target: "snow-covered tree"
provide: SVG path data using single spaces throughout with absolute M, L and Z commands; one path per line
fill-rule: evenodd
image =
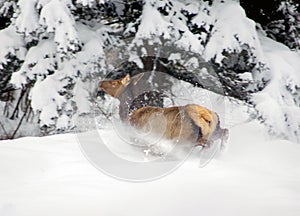
M 296 8 L 300 6 L 291 0 L 281 1 L 277 10 L 278 18 L 270 22 L 266 27 L 266 31 L 268 35 L 276 40 L 285 44 L 289 47 L 293 49 L 300 49 L 300 12 Z
M 256 106 L 260 101 L 252 96 L 266 88 L 272 79 L 260 42 L 255 23 L 246 16 L 245 12 L 237 1 L 229 0 L 200 1 L 190 0 L 132 0 L 128 1 L 102 0 L 13 0 L 4 2 L 0 0 L 0 15 L 9 18 L 0 33 L 0 65 L 1 105 L 5 113 L 5 124 L 13 126 L 5 129 L 8 137 L 25 135 L 26 131 L 15 134 L 28 121 L 33 120 L 32 124 L 37 123 L 36 128 L 41 128 L 37 133 L 47 134 L 67 131 L 74 129 L 73 120 L 78 116 L 89 114 L 95 101 L 98 81 L 108 74 L 114 78 L 121 77 L 128 73 L 132 75 L 145 71 L 159 71 L 190 83 L 217 93 L 241 100 Z M 173 84 L 164 80 L 166 86 Z M 299 84 L 295 83 L 293 89 Z M 286 86 L 286 83 L 278 83 Z
M 23 94 L 18 93 L 28 89 L 28 96 L 23 100 L 30 101 L 30 107 L 38 117 L 39 121 L 39 126 L 47 133 L 54 131 L 67 130 L 72 128 L 72 118 L 75 113 L 80 114 L 89 112 L 90 94 L 94 90 L 96 83 L 90 83 L 86 80 L 98 79 L 101 72 L 104 73 L 105 69 L 103 48 L 105 43 L 109 42 L 110 38 L 108 34 L 109 28 L 101 24 L 96 24 L 91 22 L 84 24 L 80 21 L 80 17 L 73 14 L 77 3 L 83 7 L 92 6 L 93 1 L 76 1 L 76 5 L 69 1 L 54 0 L 50 1 L 27 0 L 23 1 L 21 0 L 16 3 L 11 25 L 0 32 L 1 42 L 1 74 L 7 74 L 3 80 L 3 84 L 9 87 L 13 85 L 15 89 L 22 89 L 19 91 L 15 91 L 14 96 L 15 100 L 8 102 L 13 107 L 17 110 L 21 109 L 16 101 Z M 76 102 L 75 93 L 75 89 L 80 95 L 80 103 Z M 5 3 L 2 8 L 2 11 L 9 6 Z M 17 118 L 17 116 L 10 116 L 11 120 Z M 7 82 L 10 77 L 10 83 Z M 30 113 L 24 113 L 26 116 Z M 16 65 L 19 67 L 12 67 Z
M 255 0 L 251 1 L 244 0 L 240 0 L 242 7 L 246 10 L 247 16 L 255 21 L 261 25 L 266 31 L 269 37 L 283 43 L 292 49 L 299 49 L 299 42 L 300 38 L 299 34 L 300 26 L 299 28 L 300 12 L 300 6 L 298 0 L 265 0 L 264 2 Z
M 219 89 L 212 89 L 215 84 L 216 75 L 222 84 L 226 94 L 246 101 L 249 91 L 254 91 L 262 88 L 265 82 L 256 76 L 256 81 L 251 83 L 246 77 L 253 79 L 249 74 L 258 74 L 264 70 L 263 60 L 258 50 L 259 45 L 254 26 L 254 23 L 247 19 L 243 11 L 237 3 L 231 1 L 227 4 L 220 2 L 202 1 L 204 2 L 191 1 L 183 3 L 179 1 L 146 1 L 140 18 L 130 23 L 125 31 L 125 34 L 134 34 L 134 39 L 128 43 L 130 59 L 142 67 L 139 57 L 144 56 L 158 56 L 170 60 L 174 60 L 191 73 L 205 75 L 201 69 L 204 68 L 208 70 L 210 76 L 206 79 L 211 79 L 210 86 L 206 83 L 205 88 L 215 91 Z M 251 30 L 252 38 L 245 34 L 243 30 L 227 24 L 235 21 L 240 20 L 237 26 L 247 25 Z M 191 61 L 193 61 L 194 66 L 190 67 Z M 225 5 L 225 10 L 221 7 Z M 199 85 L 203 88 L 203 83 Z

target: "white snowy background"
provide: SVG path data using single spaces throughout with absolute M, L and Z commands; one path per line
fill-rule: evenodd
M 232 36 L 234 31 L 239 36 L 239 40 L 253 46 L 257 57 L 264 62 L 269 69 L 266 76 L 270 81 L 265 89 L 254 94 L 252 99 L 265 123 L 251 118 L 246 106 L 226 99 L 226 107 L 222 124 L 229 129 L 229 139 L 225 150 L 220 152 L 204 167 L 200 168 L 201 155 L 196 149 L 191 155 L 179 168 L 170 174 L 154 181 L 139 183 L 133 183 L 117 180 L 104 174 L 97 169 L 85 158 L 74 133 L 41 137 L 26 137 L 13 140 L 4 140 L 0 142 L 0 216 L 17 216 L 116 215 L 285 215 L 297 216 L 300 212 L 300 160 L 299 129 L 300 115 L 299 102 L 295 98 L 299 95 L 300 77 L 300 51 L 291 51 L 288 47 L 265 36 L 264 31 L 255 29 L 255 23 L 247 18 L 241 7 L 235 1 L 228 1 L 224 5 L 215 5 L 211 11 L 212 16 L 223 17 L 216 22 L 216 31 L 205 49 L 197 44 L 195 36 L 186 31 L 178 42 L 178 46 L 191 47 L 208 59 L 215 55 L 221 61 L 223 48 L 236 49 L 240 45 Z M 69 100 L 57 93 L 63 89 L 69 77 L 80 80 L 93 75 L 87 62 L 97 58 L 104 69 L 106 65 L 101 61 L 103 54 L 103 41 L 107 40 L 107 29 L 100 25 L 89 27 L 76 23 L 68 18 L 68 1 L 51 0 L 47 1 L 26 0 L 18 2 L 26 12 L 31 11 L 30 15 L 22 12 L 16 21 L 17 30 L 28 36 L 26 40 L 32 39 L 29 33 L 37 31 L 40 25 L 45 27 L 45 35 L 50 34 L 49 39 L 39 41 L 38 49 L 25 50 L 23 38 L 15 31 L 14 27 L 8 27 L 0 32 L 1 44 L 0 55 L 1 65 L 5 65 L 5 57 L 9 52 L 26 61 L 21 68 L 13 74 L 11 82 L 17 86 L 22 86 L 31 78 L 36 78 L 36 84 L 30 93 L 32 109 L 39 114 L 40 124 L 54 124 L 61 128 L 65 128 L 73 122 L 67 111 L 72 109 L 71 103 L 80 98 L 77 114 L 89 112 L 89 93 L 87 87 L 94 84 L 76 81 L 76 88 L 82 90 L 80 95 L 73 95 Z M 131 48 L 140 43 L 139 38 L 146 38 L 153 33 L 158 34 L 164 33 L 164 37 L 177 38 L 176 32 L 169 22 L 159 16 L 152 16 L 150 3 L 144 10 L 143 16 L 147 18 L 142 20 Z M 33 11 L 36 1 L 42 11 L 39 18 Z M 214 21 L 212 17 L 205 17 L 202 13 L 195 22 L 204 19 Z M 186 28 L 176 19 L 168 16 L 181 28 Z M 40 58 L 43 52 L 50 56 L 47 60 Z M 260 75 L 249 75 L 254 80 L 258 80 Z M 0 120 L 10 127 L 9 119 Z M 25 124 L 23 130 L 30 130 L 31 125 Z M 67 56 L 70 51 L 78 52 L 74 56 Z M 57 112 L 56 106 L 64 110 L 62 114 Z M 88 5 L 94 1 L 81 1 Z M 78 44 L 84 45 L 79 52 Z M 59 23 L 60 18 L 68 22 Z M 53 19 L 48 19 L 50 12 Z M 62 57 L 68 59 L 61 62 Z M 117 138 L 110 141 L 117 142 Z M 103 35 L 98 37 L 95 33 Z M 178 7 L 183 6 L 178 2 Z
M 230 137 L 226 150 L 220 153 L 204 167 L 199 168 L 200 154 L 196 150 L 178 169 L 166 176 L 150 182 L 136 183 L 121 181 L 108 176 L 98 170 L 84 157 L 75 134 L 57 135 L 41 138 L 30 137 L 18 139 L 11 141 L 0 141 L 0 171 L 1 175 L 0 184 L 0 216 L 62 215 L 79 215 L 190 215 L 273 215 L 288 215 L 295 216 L 299 214 L 300 188 L 299 184 L 300 178 L 299 156 L 300 152 L 299 144 L 287 141 L 271 139 L 266 130 L 257 120 L 249 121 L 243 107 L 227 107 L 232 124 L 235 120 L 235 127 L 230 127 Z M 116 142 L 117 138 L 110 141 Z

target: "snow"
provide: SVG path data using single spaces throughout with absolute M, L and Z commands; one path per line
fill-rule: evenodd
M 164 31 L 171 28 L 170 24 L 164 20 L 162 16 L 156 9 L 152 7 L 151 2 L 147 1 L 145 3 L 144 9 L 143 7 L 142 21 L 136 34 L 136 38 L 138 39 L 151 38 L 154 36 L 158 36 L 162 35 L 165 39 L 169 39 L 171 37 L 169 33 L 170 32 Z
M 298 215 L 299 211 L 300 191 L 299 183 L 300 177 L 300 145 L 287 141 L 270 139 L 264 127 L 255 120 L 246 123 L 242 106 L 237 107 L 229 107 L 228 112 L 231 112 L 231 123 L 227 124 L 230 130 L 230 138 L 225 151 L 219 153 L 206 166 L 199 168 L 201 156 L 196 148 L 189 158 L 180 167 L 166 176 L 149 182 L 136 183 L 121 181 L 106 175 L 94 167 L 84 155 L 78 142 L 75 134 L 56 135 L 41 138 L 29 137 L 0 142 L 0 216 L 71 215 L 133 215 L 209 215 L 235 215 L 239 214 L 248 215 Z M 121 166 L 123 165 L 106 161 L 106 166 Z M 163 166 L 170 161 L 156 162 L 157 167 Z M 110 140 L 113 144 L 118 138 L 111 136 Z M 106 131 L 106 137 L 110 132 Z
M 61 109 L 63 104 L 63 102 L 64 104 L 66 99 L 62 96 L 60 95 L 58 90 L 62 89 L 62 83 L 57 81 L 54 76 L 55 75 L 51 75 L 46 78 L 43 82 L 39 81 L 35 84 L 35 88 L 30 92 L 31 104 L 32 109 L 35 111 L 40 111 L 40 121 L 41 119 L 40 125 L 50 125 L 54 123 L 53 117 L 58 117 L 58 114 L 57 107 Z M 51 86 L 51 88 L 47 88 L 47 86 Z
M 96 0 L 98 1 L 94 0 L 76 0 L 76 3 L 80 3 L 84 6 L 88 6 L 91 7 L 94 5 L 92 4 L 99 3 L 103 4 L 107 1 L 105 0 Z
M 0 69 L 2 70 L 4 65 L 7 65 L 10 61 L 5 57 L 11 55 L 16 56 L 22 60 L 25 58 L 26 51 L 25 48 L 24 42 L 20 36 L 15 33 L 14 27 L 7 27 L 7 28 L 0 31 L 1 44 L 0 45 Z
M 70 123 L 69 122 L 70 118 L 66 115 L 64 114 L 59 118 L 58 119 L 56 123 L 57 127 L 63 129 L 69 128 L 68 127 Z
M 247 44 L 252 48 L 255 55 L 260 61 L 264 62 L 263 55 L 255 27 L 255 22 L 246 17 L 245 11 L 241 7 L 238 2 L 231 1 L 227 1 L 221 4 L 220 3 L 214 4 L 211 11 L 214 18 L 215 18 L 214 23 L 213 34 L 205 48 L 203 55 L 206 60 L 216 57 L 216 62 L 221 62 L 224 57 L 222 53 L 225 49 L 226 50 L 232 51 L 241 49 L 241 45 Z
M 255 103 L 257 108 L 265 120 L 265 123 L 270 126 L 271 132 L 297 142 L 299 142 L 299 129 L 300 115 L 299 102 L 296 95 L 299 95 L 299 90 L 296 89 L 300 86 L 300 77 L 299 73 L 300 63 L 300 56 L 299 52 L 295 52 L 290 50 L 285 46 L 260 34 L 259 37 L 261 42 L 267 65 L 270 69 L 270 81 L 265 89 L 253 95 L 253 100 Z
M 89 113 L 90 111 L 91 104 L 88 100 L 87 98 L 89 98 L 89 92 L 84 88 L 84 84 L 80 81 L 79 80 L 76 84 L 75 89 L 76 87 L 76 93 L 74 97 L 74 101 L 76 101 L 78 112 L 78 114 Z
M 58 53 L 61 53 L 63 57 L 68 51 L 76 51 L 78 47 L 79 41 L 77 31 L 75 27 L 75 22 L 72 16 L 70 16 L 71 13 L 66 4 L 58 0 L 52 0 L 42 8 L 41 12 L 40 17 L 39 23 L 47 28 L 48 33 L 54 33 L 54 40 L 57 44 L 57 49 Z
M 58 110 L 62 110 L 67 111 L 69 115 L 75 109 L 64 109 L 68 106 L 72 108 L 72 104 L 76 103 L 78 114 L 86 113 L 90 112 L 90 95 L 96 87 L 97 84 L 92 77 L 99 74 L 98 66 L 102 66 L 100 70 L 105 70 L 103 44 L 108 34 L 109 28 L 100 24 L 93 29 L 86 26 L 78 24 L 79 39 L 83 42 L 81 51 L 77 52 L 74 56 L 75 59 L 71 59 L 67 61 L 62 62 L 57 53 L 57 46 L 52 38 L 41 40 L 37 45 L 30 48 L 26 55 L 25 62 L 18 71 L 13 73 L 11 79 L 11 83 L 20 88 L 29 82 L 36 81 L 30 93 L 31 101 L 31 106 L 35 112 L 40 114 L 40 126 L 49 125 L 55 125 L 60 130 L 67 128 L 66 125 L 70 118 L 67 122 L 66 115 L 59 114 Z M 75 79 L 74 90 L 70 90 L 73 97 L 68 100 L 60 94 L 66 91 L 66 86 L 70 85 L 71 79 Z
M 257 61 L 265 63 L 271 73 L 264 77 L 270 81 L 264 90 L 253 95 L 253 101 L 267 128 L 247 114 L 250 108 L 227 101 L 225 110 L 222 99 L 212 98 L 210 94 L 186 84 L 182 84 L 171 90 L 183 96 L 175 98 L 176 104 L 197 103 L 219 112 L 222 126 L 230 129 L 230 137 L 227 146 L 210 161 L 211 152 L 196 148 L 181 165 L 182 154 L 173 153 L 164 160 L 155 160 L 158 156 L 148 157 L 142 150 L 125 144 L 122 137 L 118 137 L 113 128 L 104 128 L 105 117 L 96 120 L 101 126 L 95 135 L 94 131 L 86 133 L 86 142 L 79 144 L 78 134 L 69 134 L 44 137 L 30 137 L 0 142 L 0 216 L 77 215 L 214 215 L 298 215 L 300 211 L 300 166 L 299 124 L 300 120 L 299 97 L 300 75 L 300 53 L 292 51 L 285 46 L 270 39 L 257 30 L 254 22 L 246 17 L 245 13 L 236 1 L 215 2 L 208 12 L 204 13 L 207 3 L 191 3 L 185 8 L 191 12 L 200 12 L 191 22 L 209 29 L 209 24 L 214 25 L 211 37 L 204 49 L 199 41 L 203 35 L 193 35 L 185 25 L 186 19 L 179 12 L 186 4 L 174 0 L 174 6 L 169 16 L 163 16 L 157 9 L 157 4 L 168 5 L 168 1 L 146 1 L 141 17 L 135 21 L 139 24 L 135 37 L 129 45 L 129 59 L 141 63 L 137 47 L 143 45 L 146 39 L 154 39 L 148 41 L 150 45 L 163 43 L 162 38 L 177 42 L 173 46 L 203 54 L 206 60 L 216 57 L 217 62 L 221 62 L 223 50 L 240 50 L 242 44 L 248 44 Z M 118 46 L 117 42 L 108 35 L 112 30 L 100 24 L 89 26 L 79 23 L 71 14 L 72 1 L 68 0 L 19 0 L 18 4 L 20 8 L 14 24 L 5 29 L 1 30 L 0 69 L 9 63 L 9 55 L 15 56 L 20 60 L 25 60 L 19 71 L 13 73 L 11 83 L 20 88 L 30 80 L 34 80 L 35 84 L 30 93 L 31 105 L 34 111 L 40 113 L 39 120 L 40 126 L 49 125 L 64 129 L 70 126 L 76 116 L 90 112 L 91 93 L 95 90 L 98 81 L 106 69 L 104 48 L 106 43 Z M 154 167 L 161 171 L 171 164 L 176 163 L 181 166 L 164 176 L 140 183 L 122 181 L 111 177 L 100 171 L 88 155 L 84 146 L 90 147 L 91 142 L 98 145 L 94 150 L 103 150 L 105 146 L 117 156 L 140 163 L 154 162 Z M 101 160 L 106 166 L 130 175 L 128 165 L 112 161 L 102 152 Z M 41 33 L 46 36 L 36 45 L 25 51 L 25 35 Z M 31 123 L 24 123 L 21 134 L 36 134 Z M 159 149 L 170 153 L 171 143 L 164 140 L 159 142 Z M 74 83 L 74 92 L 69 91 L 70 99 L 61 95 L 66 86 Z M 106 111 L 111 109 L 112 98 L 98 104 Z M 250 78 L 255 82 L 261 74 L 252 74 L 248 71 L 239 77 Z M 76 122 L 82 128 L 89 128 L 91 119 L 80 117 L 87 122 Z M 78 0 L 74 2 L 89 6 L 95 4 L 96 0 Z M 169 53 L 169 59 L 177 60 L 184 58 L 180 53 Z M 195 57 L 186 63 L 195 69 L 199 63 Z M 3 119 L 4 125 L 11 131 L 16 128 L 7 119 Z M 268 130 L 288 140 L 282 140 L 269 134 Z M 69 115 L 75 107 L 77 111 L 75 117 Z M 102 71 L 100 75 L 95 64 L 99 64 Z M 144 48 L 141 55 L 147 55 L 149 51 Z M 96 138 L 100 135 L 105 143 L 99 142 Z M 59 58 L 73 52 L 63 61 Z M 172 106 L 174 101 L 169 100 L 165 105 Z M 128 135 L 129 131 L 124 130 L 122 136 Z M 181 36 L 177 35 L 179 30 L 183 31 Z
M 20 10 L 20 14 L 16 20 L 16 27 L 18 32 L 20 32 L 24 33 L 26 37 L 30 36 L 30 33 L 37 33 L 38 29 L 39 29 L 38 14 L 35 8 L 36 3 L 37 5 L 37 0 L 20 0 L 19 2 L 18 0 L 18 5 L 21 9 Z
M 29 80 L 35 80 L 37 76 L 38 78 L 39 76 L 38 80 L 43 79 L 49 74 L 49 71 L 54 71 L 55 69 L 55 58 L 56 54 L 55 45 L 53 41 L 49 40 L 42 40 L 36 47 L 32 47 L 27 53 L 25 60 L 28 64 L 23 64 L 20 69 L 16 72 L 12 74 L 11 83 L 13 83 L 16 87 L 20 88 L 21 87 L 29 82 Z M 28 80 L 26 77 L 27 74 Z M 47 70 L 44 69 L 47 68 Z

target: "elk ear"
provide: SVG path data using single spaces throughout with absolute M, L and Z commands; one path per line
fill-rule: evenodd
M 121 83 L 124 85 L 128 84 L 130 80 L 130 75 L 128 74 L 127 73 L 125 77 L 121 79 Z

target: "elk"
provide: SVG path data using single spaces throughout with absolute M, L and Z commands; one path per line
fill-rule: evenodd
M 197 145 L 205 146 L 210 144 L 210 142 L 223 137 L 227 139 L 228 133 L 228 129 L 222 129 L 220 126 L 219 116 L 214 112 L 202 106 L 195 104 L 189 104 L 184 106 L 162 107 L 147 105 L 130 110 L 126 118 L 120 118 L 123 120 L 128 122 L 135 128 L 145 131 L 150 130 L 154 134 L 158 134 L 162 133 L 161 128 L 162 121 L 165 121 L 165 127 L 163 131 L 163 137 L 167 139 L 193 142 Z M 99 88 L 101 89 L 113 97 L 118 98 L 125 92 L 127 87 L 139 81 L 136 79 L 132 81 L 128 73 L 125 77 L 115 80 L 104 80 L 99 83 Z

